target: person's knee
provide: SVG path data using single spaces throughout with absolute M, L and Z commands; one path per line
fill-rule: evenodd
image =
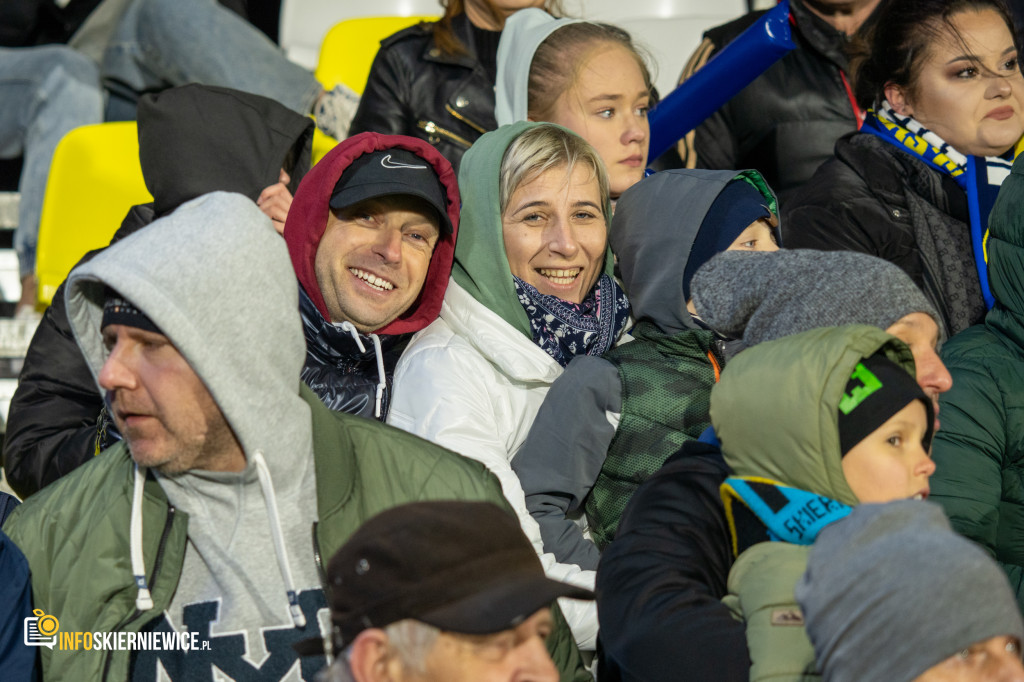
M 61 46 L 53 46 L 61 48 L 52 50 L 49 59 L 52 73 L 60 76 L 62 81 L 82 84 L 99 90 L 99 73 L 97 65 L 90 59 L 84 55 L 72 49 Z

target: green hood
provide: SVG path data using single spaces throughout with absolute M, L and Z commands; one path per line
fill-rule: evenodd
M 518 122 L 487 133 L 480 137 L 463 157 L 459 174 L 459 187 L 463 202 L 460 218 L 460 227 L 452 273 L 453 279 L 475 299 L 529 338 L 533 338 L 528 317 L 516 294 L 504 246 L 500 207 L 499 171 L 505 151 L 515 138 L 529 128 L 541 124 L 530 122 Z M 609 248 L 606 253 L 605 272 L 611 276 L 613 264 Z
M 988 266 L 989 283 L 993 294 L 999 304 L 1019 316 L 1024 315 L 1024 155 L 1019 155 L 1010 175 L 1003 183 L 989 218 L 989 233 L 985 243 Z
M 913 355 L 903 342 L 875 327 L 859 325 L 816 329 L 760 344 L 742 352 L 729 363 L 711 394 L 710 415 L 726 461 L 736 475 L 762 477 L 852 505 L 859 504 L 842 473 L 838 426 L 838 405 L 850 376 L 859 360 L 879 351 L 914 375 Z

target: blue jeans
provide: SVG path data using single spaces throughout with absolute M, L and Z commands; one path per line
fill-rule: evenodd
M 213 0 L 134 0 L 124 14 L 105 52 L 101 69 L 104 82 L 114 81 L 138 93 L 163 89 L 193 82 L 236 89 L 268 97 L 303 115 L 310 113 L 321 88 L 311 72 L 289 61 L 279 47 L 254 27 Z
M 24 155 L 24 162 L 19 187 L 21 195 L 17 228 L 14 237 L 14 245 L 18 255 L 22 278 L 34 272 L 38 228 L 49 169 L 55 148 L 65 133 L 78 126 L 102 122 L 103 96 L 96 67 L 89 59 L 62 45 L 23 48 L 0 48 L 0 157 L 11 158 Z

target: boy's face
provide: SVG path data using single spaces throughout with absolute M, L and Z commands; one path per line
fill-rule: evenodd
M 843 473 L 852 491 L 861 503 L 879 503 L 918 497 L 923 500 L 929 496 L 928 479 L 935 469 L 935 465 L 922 443 L 927 433 L 927 417 L 925 407 L 919 400 L 914 400 L 849 450 L 842 460 Z

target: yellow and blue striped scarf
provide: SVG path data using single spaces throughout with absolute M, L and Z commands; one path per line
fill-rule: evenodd
M 988 284 L 987 257 L 988 217 L 1003 180 L 1009 176 L 1014 159 L 1024 144 L 1024 137 L 1007 153 L 999 157 L 965 156 L 915 119 L 897 114 L 886 100 L 878 106 L 868 110 L 861 132 L 874 135 L 890 143 L 939 171 L 952 177 L 967 195 L 974 260 L 986 306 L 990 309 L 995 301 Z

